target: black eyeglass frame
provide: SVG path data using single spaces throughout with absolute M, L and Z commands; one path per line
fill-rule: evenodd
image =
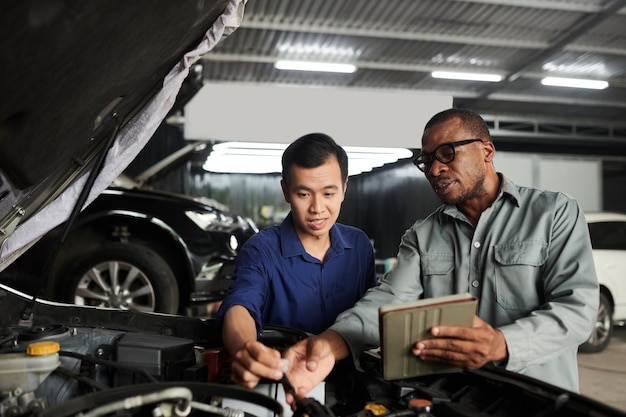
M 456 153 L 455 149 L 456 147 L 480 141 L 484 141 L 480 138 L 471 138 L 473 139 L 468 139 L 442 144 L 438 146 L 431 152 L 426 153 L 420 152 L 412 161 L 415 166 L 421 171 L 425 173 L 429 171 L 431 166 L 435 159 L 444 164 L 449 164 L 455 159 Z M 450 160 L 443 160 L 437 153 L 442 147 L 450 147 L 452 150 L 452 154 Z M 426 162 L 424 157 L 428 157 L 430 162 Z

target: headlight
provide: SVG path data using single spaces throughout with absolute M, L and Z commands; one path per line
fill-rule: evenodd
M 186 211 L 185 213 L 189 219 L 190 219 L 199 227 L 204 230 L 218 230 L 224 227 L 232 227 L 234 220 L 232 217 L 224 215 L 220 213 L 213 213 L 190 211 Z
M 235 235 L 230 235 L 229 241 L 229 245 L 230 249 L 235 253 L 239 246 L 239 244 L 238 240 Z
M 213 224 L 218 220 L 218 216 L 214 213 L 201 213 L 193 211 L 186 211 L 185 213 L 189 219 L 193 221 L 200 229 L 206 230 Z

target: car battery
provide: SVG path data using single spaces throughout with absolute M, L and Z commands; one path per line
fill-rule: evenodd
M 193 341 L 189 339 L 149 334 L 133 333 L 128 333 L 120 338 L 116 346 L 116 361 L 118 365 L 115 374 L 115 385 L 118 386 L 149 382 L 143 372 L 150 374 L 159 381 L 170 381 L 183 380 L 184 371 L 196 365 L 194 346 Z

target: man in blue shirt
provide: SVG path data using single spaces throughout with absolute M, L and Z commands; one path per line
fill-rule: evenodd
M 356 228 L 336 223 L 347 187 L 348 161 L 345 151 L 327 135 L 316 133 L 300 137 L 286 149 L 282 158 L 283 167 L 281 185 L 286 202 L 290 205 L 291 211 L 281 225 L 268 227 L 248 240 L 239 253 L 234 280 L 218 312 L 218 321 L 222 323 L 222 334 L 225 348 L 233 359 L 231 377 L 237 383 L 251 388 L 257 385 L 261 378 L 278 379 L 283 375 L 279 352 L 258 342 L 257 336 L 265 324 L 289 326 L 311 333 L 319 333 L 332 324 L 338 314 L 352 306 L 376 281 L 373 247 L 365 233 Z

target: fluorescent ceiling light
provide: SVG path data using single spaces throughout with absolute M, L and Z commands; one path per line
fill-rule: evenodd
M 356 72 L 356 66 L 351 64 L 326 63 L 318 62 L 294 61 L 280 60 L 275 63 L 275 68 L 283 70 L 317 71 L 322 72 L 352 73 Z
M 550 86 L 571 87 L 575 88 L 598 89 L 605 89 L 609 85 L 607 81 L 569 78 L 551 77 L 546 77 L 540 82 L 544 85 Z
M 282 153 L 288 145 L 284 144 L 276 144 L 245 142 L 227 142 L 214 145 L 211 153 L 202 167 L 209 172 L 226 173 L 255 173 L 259 174 L 280 173 L 282 169 L 281 163 Z M 395 162 L 399 159 L 412 157 L 412 152 L 404 148 L 344 147 L 349 159 L 349 175 L 355 175 L 373 170 L 371 169 Z
M 433 78 L 446 79 L 462 80 L 475 81 L 498 82 L 502 80 L 502 76 L 497 74 L 475 73 L 456 72 L 440 71 L 434 71 L 430 74 Z

